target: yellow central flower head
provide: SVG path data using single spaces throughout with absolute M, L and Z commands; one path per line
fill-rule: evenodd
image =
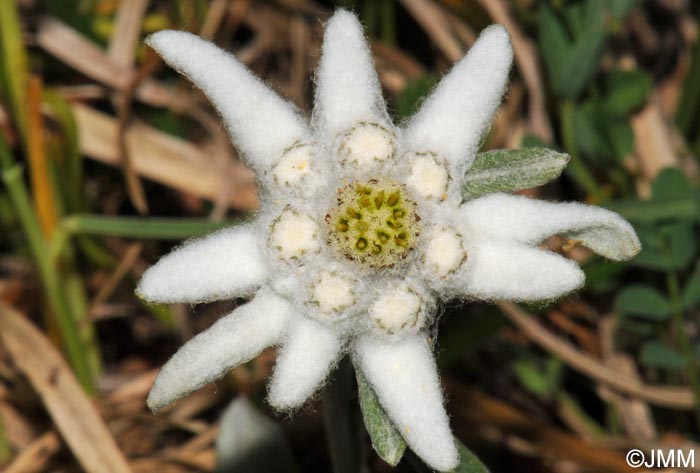
M 415 202 L 407 196 L 405 188 L 401 185 L 388 180 L 371 179 L 363 182 L 354 182 L 338 189 L 337 205 L 330 210 L 326 217 L 328 242 L 334 250 L 349 259 L 370 267 L 389 267 L 406 257 L 414 246 L 420 231 L 419 220 Z

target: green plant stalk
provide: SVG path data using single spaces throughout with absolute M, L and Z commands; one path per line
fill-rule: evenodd
M 23 180 L 21 167 L 13 160 L 4 141 L 0 136 L 0 167 L 2 171 L 2 178 L 22 226 L 40 275 L 50 309 L 56 316 L 59 328 L 69 361 L 82 385 L 90 393 L 94 392 L 94 386 L 93 379 L 90 374 L 89 364 L 83 349 L 75 322 L 70 312 L 68 303 L 60 287 L 60 282 L 48 257 L 48 246 L 41 233 L 38 220 L 31 205 L 28 193 Z
M 562 390 L 556 397 L 557 402 L 571 410 L 577 417 L 581 421 L 588 427 L 590 433 L 598 439 L 604 440 L 609 436 L 608 432 L 593 418 L 581 407 L 575 398 L 568 394 L 568 392 Z
M 92 235 L 149 239 L 181 239 L 205 235 L 213 231 L 237 224 L 241 220 L 234 220 L 215 222 L 203 219 L 162 218 L 140 217 L 117 217 L 81 214 L 75 214 L 64 219 L 59 227 L 69 235 Z
M 26 106 L 27 102 L 28 60 L 22 37 L 20 22 L 16 1 L 10 0 L 2 0 L 0 4 L 0 66 L 4 80 L 3 84 L 11 112 L 25 148 L 27 143 L 27 113 Z
M 565 149 L 570 156 L 570 160 L 566 169 L 567 174 L 569 174 L 573 180 L 595 199 L 597 203 L 603 202 L 606 198 L 605 193 L 601 190 L 581 159 L 576 146 L 573 118 L 574 105 L 572 101 L 565 100 L 561 103 L 560 114 L 560 121 L 562 140 Z
M 89 315 L 88 301 L 82 276 L 77 269 L 75 252 L 72 245 L 67 245 L 62 256 L 59 261 L 59 267 L 61 271 L 62 287 L 72 316 L 76 325 L 78 333 L 89 367 L 91 378 L 94 379 L 102 373 L 102 356 L 93 322 Z
M 352 364 L 347 356 L 339 364 L 333 380 L 326 388 L 324 398 L 324 420 L 328 444 L 334 473 L 355 473 L 362 470 L 362 462 L 365 457 L 361 414 L 354 393 L 353 385 L 354 375 Z
M 695 402 L 695 413 L 697 424 L 700 428 L 700 383 L 690 340 L 684 326 L 685 322 L 679 282 L 676 273 L 670 270 L 666 273 L 666 283 L 669 296 L 673 309 L 672 318 L 676 334 L 677 341 L 682 355 L 684 359 L 686 375 L 691 385 Z

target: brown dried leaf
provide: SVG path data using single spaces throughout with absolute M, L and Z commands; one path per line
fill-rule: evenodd
M 191 194 L 211 200 L 216 200 L 225 186 L 231 186 L 232 190 L 229 195 L 229 203 L 231 207 L 244 210 L 256 208 L 258 204 L 253 173 L 240 163 L 232 161 L 228 162 L 226 169 L 219 169 L 212 162 L 209 155 L 196 146 L 188 142 L 165 134 L 143 124 L 136 124 L 129 127 L 127 135 L 134 170 L 137 174 Z M 73 109 L 79 130 L 81 152 L 101 162 L 114 166 L 120 166 L 120 159 L 116 136 L 118 132 L 117 120 L 82 104 L 75 104 Z
M 21 314 L 9 306 L 0 305 L 0 325 L 4 328 L 0 332 L 0 338 L 16 365 L 26 376 L 39 395 L 63 438 L 85 471 L 99 473 L 131 471 L 125 459 L 96 409 L 61 356 L 41 332 L 35 327 Z

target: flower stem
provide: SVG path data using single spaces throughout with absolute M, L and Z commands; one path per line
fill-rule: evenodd
M 700 377 L 699 379 L 690 339 L 685 329 L 685 320 L 683 311 L 679 281 L 675 272 L 670 269 L 666 275 L 666 281 L 668 293 L 671 300 L 673 311 L 672 315 L 676 338 L 684 360 L 686 375 L 691 385 L 695 402 L 695 414 L 698 427 L 700 427 Z
M 353 365 L 346 356 L 340 363 L 333 380 L 326 388 L 324 399 L 324 418 L 329 449 L 334 473 L 357 473 L 363 470 L 363 460 L 365 456 L 363 437 L 364 431 L 362 420 L 355 394 Z

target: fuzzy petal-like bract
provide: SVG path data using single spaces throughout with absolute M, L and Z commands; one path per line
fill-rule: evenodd
M 641 245 L 632 226 L 616 213 L 602 208 L 576 203 L 554 203 L 506 194 L 493 194 L 472 201 L 464 205 L 461 210 L 462 221 L 477 232 L 501 239 L 507 239 L 530 244 L 536 244 L 555 234 L 578 240 L 595 252 L 613 260 L 624 260 L 632 257 L 639 252 Z
M 192 240 L 162 258 L 145 272 L 136 291 L 138 295 L 149 301 L 162 303 L 185 302 L 192 303 L 244 296 L 253 292 L 266 278 L 268 274 L 264 257 L 260 250 L 257 234 L 248 226 L 238 226 L 223 230 L 203 238 Z
M 166 62 L 188 78 L 204 92 L 221 115 L 234 142 L 253 166 L 260 171 L 265 171 L 279 159 L 283 151 L 298 141 L 306 141 L 309 136 L 309 130 L 304 120 L 290 103 L 281 98 L 234 57 L 213 44 L 187 32 L 169 30 L 156 33 L 150 36 L 146 42 L 161 55 Z
M 417 152 L 431 152 L 440 154 L 449 162 L 455 179 L 460 179 L 464 172 L 471 164 L 478 149 L 482 135 L 486 132 L 504 93 L 512 60 L 512 50 L 506 29 L 498 24 L 486 28 L 464 58 L 460 60 L 442 80 L 434 91 L 425 101 L 419 110 L 411 119 L 404 134 L 408 148 Z
M 316 79 L 316 89 L 313 122 L 316 131 L 332 135 L 344 131 L 362 121 L 370 121 L 388 124 L 388 118 L 380 84 L 364 34 L 362 26 L 355 15 L 341 9 L 329 20 L 325 30 L 322 55 L 318 68 Z
M 446 471 L 455 467 L 460 459 L 449 425 L 449 421 L 443 406 L 443 398 L 436 365 L 430 347 L 424 334 L 419 334 L 394 342 L 379 339 L 369 336 L 360 338 L 355 345 L 356 362 L 375 391 L 381 404 L 410 448 L 430 466 L 438 471 Z
M 149 408 L 155 411 L 163 407 L 223 375 L 226 371 L 257 356 L 264 348 L 277 344 L 286 330 L 292 312 L 288 302 L 268 290 L 261 290 L 254 299 L 219 320 L 207 330 L 199 334 L 185 344 L 163 367 L 159 373 L 149 394 L 147 402 Z
M 433 280 L 443 294 L 450 295 L 472 297 L 485 300 L 494 300 L 501 299 L 519 301 L 531 301 L 555 299 L 582 286 L 584 282 L 584 275 L 576 263 L 559 255 L 515 242 L 495 241 L 481 239 L 465 242 L 468 258 L 466 262 L 458 272 L 439 282 L 437 278 Z
M 338 360 L 343 346 L 342 340 L 334 330 L 328 326 L 309 318 L 301 317 L 291 325 L 289 332 L 280 350 L 270 384 L 268 399 L 271 405 L 280 410 L 289 410 L 300 406 L 323 384 L 331 369 Z

